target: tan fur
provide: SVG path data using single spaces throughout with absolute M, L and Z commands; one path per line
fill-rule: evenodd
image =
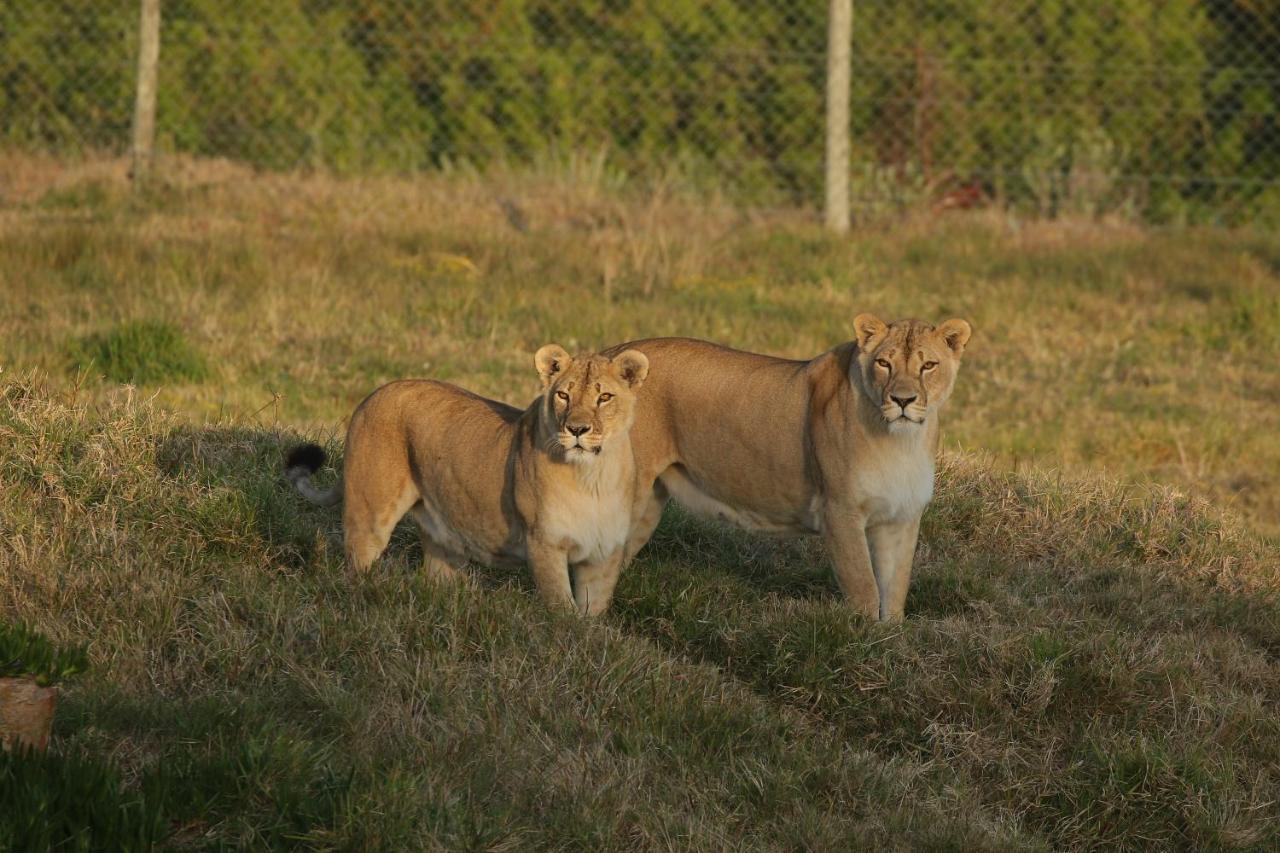
M 725 519 L 747 528 L 783 534 L 822 534 L 828 545 L 837 579 L 850 604 L 871 618 L 902 618 L 920 518 L 932 494 L 940 409 L 950 395 L 970 328 L 964 320 L 951 320 L 936 327 L 913 319 L 888 325 L 865 313 L 854 320 L 856 339 L 806 362 L 742 352 L 699 340 L 674 338 L 638 341 L 617 347 L 648 355 L 650 374 L 638 397 L 637 418 L 631 434 L 640 484 L 653 484 L 652 495 L 639 491 L 627 559 L 647 541 L 659 521 L 664 501 L 671 496 L 697 513 Z
M 347 434 L 343 474 L 344 540 L 348 563 L 364 572 L 383 551 L 397 522 L 408 513 L 420 525 L 430 573 L 453 578 L 467 559 L 485 564 L 528 563 L 540 593 L 550 604 L 574 607 L 579 613 L 598 614 L 607 608 L 622 565 L 636 486 L 633 452 L 628 438 L 638 391 L 648 369 L 644 354 L 623 351 L 611 359 L 596 355 L 572 358 L 559 346 L 547 345 L 534 358 L 544 386 L 542 394 L 524 411 L 438 381 L 414 380 L 391 382 L 372 393 L 354 412 Z M 310 499 L 323 503 L 328 497 L 311 487 L 305 472 L 295 467 L 287 475 Z

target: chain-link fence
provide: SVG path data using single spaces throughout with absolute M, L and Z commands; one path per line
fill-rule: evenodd
M 164 0 L 158 93 L 157 150 L 236 159 L 266 169 L 321 169 L 344 173 L 424 170 L 454 164 L 543 163 L 585 152 L 600 153 L 618 170 L 634 176 L 676 175 L 693 185 L 718 189 L 745 204 L 816 206 L 822 197 L 827 4 L 823 2 L 574 0 Z M 918 206 L 1003 205 L 1038 216 L 1120 214 L 1152 221 L 1240 222 L 1280 218 L 1280 0 L 853 0 L 851 193 L 856 217 Z M 138 37 L 138 0 L 8 0 L 0 9 L 0 146 L 93 155 L 124 153 L 132 119 Z

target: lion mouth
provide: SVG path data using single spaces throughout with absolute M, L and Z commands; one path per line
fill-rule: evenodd
M 586 455 L 588 454 L 597 455 L 601 453 L 602 447 L 598 445 L 596 446 L 588 446 L 584 445 L 580 442 L 576 442 L 566 448 L 566 453 L 577 453 L 581 455 Z

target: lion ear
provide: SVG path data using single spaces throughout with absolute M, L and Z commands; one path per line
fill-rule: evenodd
M 937 327 L 936 332 L 957 355 L 962 354 L 964 348 L 971 336 L 972 332 L 971 325 L 965 320 L 956 318 L 948 320 Z
M 863 313 L 854 318 L 855 339 L 860 349 L 864 352 L 870 351 L 888 331 L 886 324 L 873 314 Z
M 633 349 L 629 349 L 615 356 L 612 361 L 620 377 L 632 388 L 638 387 L 646 378 L 649 368 L 649 359 L 641 352 Z
M 556 344 L 547 344 L 539 349 L 535 355 L 535 365 L 545 387 L 549 386 L 554 379 L 570 367 L 573 359 L 563 348 Z

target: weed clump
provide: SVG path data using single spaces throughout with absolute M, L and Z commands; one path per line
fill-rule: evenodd
M 58 849 L 142 851 L 152 849 L 164 836 L 166 824 L 158 796 L 144 797 L 139 793 L 127 794 L 122 791 L 116 770 L 110 765 L 89 755 L 46 753 L 19 748 L 11 752 L 0 751 L 0 802 L 7 804 L 0 812 L 0 849 L 39 851 Z
M 88 667 L 87 649 L 85 644 L 57 647 L 40 633 L 24 625 L 9 625 L 0 623 L 0 678 L 29 676 L 42 686 L 50 685 L 85 671 Z
M 72 346 L 72 358 L 77 368 L 101 374 L 111 381 L 141 385 L 183 380 L 197 382 L 206 379 L 210 372 L 203 355 L 187 338 L 184 332 L 173 324 L 156 321 L 137 321 L 122 324 L 106 333 L 82 339 Z

